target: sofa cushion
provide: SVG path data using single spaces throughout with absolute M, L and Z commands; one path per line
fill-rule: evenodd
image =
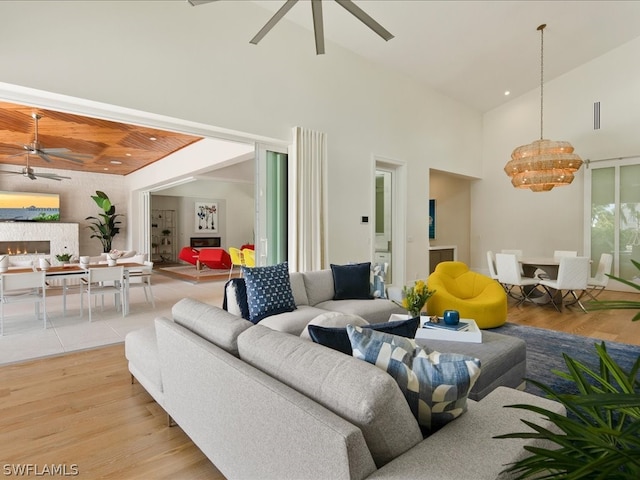
M 334 284 L 332 271 L 328 268 L 323 270 L 312 271 L 302 273 L 303 277 L 309 305 L 316 306 L 318 303 L 333 299 L 334 293 Z
M 193 299 L 185 298 L 176 303 L 171 310 L 174 321 L 221 348 L 238 357 L 237 336 L 254 324 L 215 306 L 209 305 Z
M 286 312 L 290 312 L 296 309 L 290 282 L 288 264 L 284 262 L 276 265 L 261 267 L 242 267 L 243 276 L 245 280 L 250 318 L 251 322 L 256 323 L 268 316 Z
M 333 300 L 329 299 L 315 304 L 316 308 L 361 316 L 370 323 L 380 323 L 389 321 L 390 315 L 395 314 L 407 314 L 406 310 L 387 299 L 373 299 L 365 301 L 361 300 Z
M 316 325 L 309 325 L 309 335 L 314 342 L 334 349 L 348 355 L 352 355 L 352 348 L 346 327 L 327 327 Z M 420 318 L 416 317 L 406 320 L 395 321 L 375 324 L 363 325 L 362 328 L 369 328 L 378 331 L 413 339 L 420 322 Z
M 340 312 L 327 312 L 319 315 L 311 320 L 300 335 L 301 338 L 311 341 L 312 340 L 309 334 L 309 327 L 315 325 L 325 327 L 344 328 L 349 324 L 360 326 L 367 325 L 370 323 L 358 315 L 344 314 Z
M 370 282 L 371 262 L 357 264 L 339 265 L 331 264 L 330 266 L 332 271 L 334 283 L 334 300 L 365 299 L 372 299 Z
M 277 315 L 273 315 L 265 318 L 259 323 L 274 330 L 298 336 L 300 335 L 310 321 L 326 311 L 310 306 L 302 305 L 292 312 L 285 312 Z
M 474 383 L 480 374 L 480 361 L 475 358 L 460 354 L 429 351 L 420 346 L 413 340 L 360 327 L 346 326 L 353 350 L 353 356 L 372 364 L 389 373 L 397 382 L 425 435 L 434 432 L 466 411 L 468 394 Z
M 309 305 L 309 301 L 307 295 L 304 283 L 303 274 L 299 272 L 290 272 L 290 282 L 294 300 L 296 306 Z
M 307 396 L 360 428 L 377 466 L 381 466 L 411 448 L 422 440 L 420 429 L 395 381 L 384 372 L 363 362 L 294 336 L 274 331 L 259 324 L 240 335 L 238 345 L 241 359 Z
M 387 298 L 386 288 L 385 284 L 388 266 L 388 263 L 375 263 L 371 265 L 371 291 L 374 298 L 380 298 L 384 299 Z

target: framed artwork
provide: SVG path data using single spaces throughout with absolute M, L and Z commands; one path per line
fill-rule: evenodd
M 218 204 L 214 202 L 195 202 L 195 233 L 218 233 Z
M 430 199 L 429 202 L 429 239 L 435 239 L 436 237 L 436 199 Z

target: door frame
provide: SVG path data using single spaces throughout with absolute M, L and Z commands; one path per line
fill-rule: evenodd
M 372 214 L 370 224 L 370 257 L 375 259 L 375 242 L 376 180 L 376 171 L 381 170 L 392 172 L 392 192 L 391 197 L 392 207 L 391 266 L 393 282 L 385 286 L 403 286 L 406 282 L 406 210 L 407 202 L 406 187 L 407 183 L 406 162 L 377 155 L 373 155 L 370 182 L 372 192 L 370 201 Z

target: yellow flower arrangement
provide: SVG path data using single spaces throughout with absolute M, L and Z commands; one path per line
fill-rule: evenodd
M 421 280 L 417 280 L 413 287 L 404 286 L 402 292 L 403 296 L 402 303 L 394 302 L 407 310 L 411 318 L 419 316 L 422 309 L 428 300 L 436 291 L 428 289 L 425 281 Z

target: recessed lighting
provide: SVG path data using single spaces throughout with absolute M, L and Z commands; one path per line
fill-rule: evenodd
M 106 167 L 103 168 L 104 171 L 108 171 L 109 169 Z
M 155 137 L 150 137 L 148 138 L 152 141 L 156 141 L 158 139 Z
M 509 96 L 510 94 L 510 90 L 509 92 L 508 90 L 504 92 L 505 97 L 506 96 Z
M 114 165 L 121 165 L 122 163 L 121 161 L 113 160 L 111 160 L 110 163 Z
M 125 155 L 129 157 L 133 156 L 132 155 L 131 153 L 126 153 Z

